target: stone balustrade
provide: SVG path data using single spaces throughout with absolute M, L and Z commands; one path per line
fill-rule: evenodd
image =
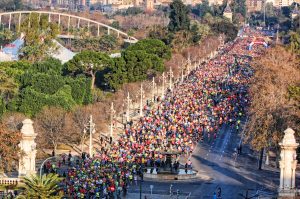
M 16 185 L 20 183 L 20 179 L 18 178 L 13 178 L 3 177 L 5 178 L 0 178 L 0 185 Z

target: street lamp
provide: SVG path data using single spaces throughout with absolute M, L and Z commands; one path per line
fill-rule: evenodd
M 42 172 L 44 164 L 49 160 L 51 159 L 55 159 L 56 157 L 57 156 L 52 156 L 47 158 L 42 162 L 42 163 L 40 167 L 40 178 L 42 176 Z
M 169 77 L 169 88 L 172 92 L 172 78 L 174 77 L 173 72 L 171 67 L 170 66 Z
M 202 65 L 202 60 L 200 60 L 199 59 L 198 64 L 196 69 L 200 68 L 201 63 Z
M 184 68 L 185 64 L 183 59 L 180 67 L 181 71 L 181 78 L 180 82 L 183 83 L 184 75 Z
M 156 86 L 157 86 L 155 81 L 155 77 L 153 77 L 152 84 L 152 99 L 154 104 L 155 100 L 155 94 Z
M 143 85 L 141 82 L 140 93 L 140 113 L 139 113 L 142 118 L 143 115 L 143 102 L 144 94 Z
M 114 110 L 113 101 L 111 104 L 111 110 L 110 108 L 111 113 L 110 120 L 111 118 L 110 125 L 110 136 L 112 139 L 113 129 L 113 122 L 115 115 L 116 111 Z
M 188 76 L 190 72 L 191 62 L 191 58 L 189 53 L 187 61 L 187 72 L 186 76 Z
M 151 94 L 150 101 L 154 103 L 155 99 L 155 92 L 157 92 L 157 86 L 155 80 L 155 76 L 154 78 L 153 76 L 152 81 L 147 81 L 143 82 L 143 88 L 145 88 L 144 93 L 145 95 L 144 97 L 146 97 L 146 92 L 145 94 L 146 91 L 145 90 L 150 90 Z M 148 106 L 148 103 L 147 104 Z
M 128 91 L 127 99 L 127 103 L 126 118 L 126 122 L 129 122 L 130 120 L 130 115 L 129 114 L 130 110 L 130 106 L 132 102 L 132 98 L 131 100 L 130 96 Z
M 165 89 L 165 85 L 166 77 L 164 72 L 163 71 L 162 78 L 162 100 L 164 97 Z
M 91 158 L 92 156 L 92 148 L 93 150 L 92 141 L 92 134 L 96 133 L 95 132 L 95 124 L 93 123 L 93 119 L 91 114 L 90 117 L 89 121 L 87 125 L 85 125 L 85 129 L 83 130 L 89 130 L 90 137 L 89 142 L 89 154 Z

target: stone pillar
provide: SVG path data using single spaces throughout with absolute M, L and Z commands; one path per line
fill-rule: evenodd
M 28 119 L 25 119 L 22 123 L 24 124 L 23 125 L 21 129 L 22 139 L 19 145 L 21 149 L 22 153 L 20 157 L 19 164 L 19 177 L 31 175 L 36 173 L 35 169 L 36 165 L 35 166 L 36 150 L 36 144 L 34 140 L 35 139 L 37 134 L 34 132 L 32 120 Z
M 296 156 L 296 149 L 299 145 L 296 141 L 294 135 L 295 132 L 290 128 L 289 128 L 284 131 L 285 134 L 282 142 L 278 144 L 281 146 L 281 150 L 280 157 L 281 157 L 280 164 L 280 182 L 279 193 L 279 197 L 293 197 L 296 195 L 297 191 L 295 188 L 295 172 L 297 163 Z

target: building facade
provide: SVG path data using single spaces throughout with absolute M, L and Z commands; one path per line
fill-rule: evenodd
M 248 0 L 246 1 L 247 7 L 247 11 L 250 12 L 261 11 L 263 7 L 263 1 L 265 0 Z
M 294 2 L 299 3 L 300 3 L 300 0 L 266 0 L 266 3 L 272 3 L 274 7 L 280 7 L 289 6 L 293 4 Z

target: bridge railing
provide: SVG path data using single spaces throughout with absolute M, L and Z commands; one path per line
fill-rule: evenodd
M 98 28 L 97 36 L 99 36 L 100 27 L 104 27 L 107 28 L 107 33 L 110 34 L 110 31 L 114 31 L 117 32 L 118 36 L 121 35 L 125 36 L 128 39 L 134 41 L 139 41 L 135 38 L 130 36 L 126 33 L 122 31 L 110 26 L 100 22 L 86 18 L 78 16 L 65 13 L 54 12 L 46 11 L 14 11 L 12 12 L 6 12 L 0 13 L 0 25 L 2 22 L 2 17 L 5 16 L 9 16 L 8 27 L 10 30 L 11 28 L 12 16 L 14 15 L 18 15 L 19 17 L 18 22 L 17 22 L 19 27 L 20 27 L 22 20 L 22 14 L 29 14 L 36 13 L 40 15 L 45 14 L 49 16 L 49 21 L 51 21 L 51 16 L 53 15 L 57 15 L 58 17 L 58 23 L 60 26 L 61 22 L 61 17 L 63 16 L 68 18 L 68 32 L 69 30 L 71 21 L 71 17 L 73 20 L 74 18 L 78 20 L 77 25 L 78 28 L 80 26 L 80 22 L 83 21 L 88 22 L 88 28 L 90 24 L 90 23 L 95 24 L 99 27 Z

